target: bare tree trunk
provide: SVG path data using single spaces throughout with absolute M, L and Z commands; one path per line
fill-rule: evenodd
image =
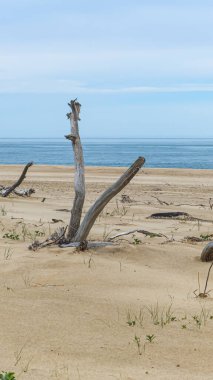
M 75 196 L 71 213 L 70 224 L 69 222 L 68 230 L 66 235 L 66 239 L 69 243 L 75 235 L 80 225 L 81 216 L 85 197 L 85 186 L 84 163 L 83 152 L 80 138 L 79 133 L 78 123 L 81 105 L 76 100 L 72 100 L 68 104 L 71 108 L 72 112 L 67 115 L 71 122 L 71 134 L 64 137 L 72 141 L 73 151 L 74 151 L 75 167 L 75 176 L 74 180 Z
M 71 241 L 76 242 L 80 242 L 86 240 L 89 233 L 91 229 L 94 224 L 96 219 L 101 212 L 109 201 L 125 187 L 137 173 L 142 166 L 145 162 L 145 159 L 143 157 L 139 157 L 123 175 L 110 187 L 102 194 L 90 208 L 86 214 L 77 232 Z
M 59 244 L 62 248 L 73 246 L 84 249 L 88 247 L 87 237 L 97 218 L 108 202 L 124 188 L 138 172 L 145 162 L 144 157 L 139 157 L 123 175 L 99 197 L 87 212 L 81 224 L 80 224 L 85 195 L 85 186 L 84 163 L 82 146 L 79 134 L 78 123 L 81 105 L 75 99 L 68 103 L 71 108 L 72 112 L 67 115 L 71 122 L 71 134 L 64 137 L 72 141 L 75 160 L 75 170 L 76 168 L 74 185 L 75 189 L 75 196 L 73 204 L 69 226 L 66 234 L 65 235 L 66 230 L 60 231 L 50 236 L 50 238 L 41 243 L 36 241 L 28 248 L 35 250 L 48 245 Z M 105 242 L 101 245 L 112 244 L 111 242 Z M 95 245 L 98 246 L 99 242 Z
M 25 167 L 20 177 L 19 178 L 12 186 L 5 188 L 0 192 L 3 197 L 6 197 L 12 192 L 19 186 L 20 186 L 23 181 L 25 178 L 28 170 L 33 164 L 33 162 L 29 162 Z M 16 193 L 19 195 L 26 195 L 24 194 L 19 194 L 19 192 Z M 30 189 L 32 194 L 33 191 L 32 190 L 34 189 Z

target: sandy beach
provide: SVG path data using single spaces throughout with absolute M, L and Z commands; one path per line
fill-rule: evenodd
M 201 291 L 203 291 L 209 264 L 200 262 L 200 254 L 207 241 L 193 242 L 187 237 L 208 237 L 213 231 L 213 211 L 208 200 L 213 196 L 213 170 L 165 169 L 142 169 L 127 187 L 110 202 L 98 218 L 90 234 L 90 240 L 106 240 L 111 236 L 137 228 L 164 235 L 160 237 L 150 237 L 139 233 L 131 234 L 114 240 L 113 246 L 99 248 L 79 253 L 73 248 L 50 247 L 34 252 L 27 249 L 35 238 L 41 240 L 46 238 L 58 227 L 68 224 L 74 194 L 73 187 L 73 168 L 54 166 L 32 166 L 21 188 L 33 187 L 36 192 L 29 199 L 11 195 L 7 198 L 0 198 L 0 294 L 1 298 L 0 369 L 15 372 L 18 379 L 38 380 L 42 379 L 103 380 L 117 379 L 122 380 L 160 379 L 165 380 L 212 379 L 213 365 L 212 361 L 213 291 L 205 300 L 195 296 L 194 292 L 198 287 L 198 272 Z M 86 172 L 86 197 L 84 213 L 100 193 L 124 172 L 125 168 L 87 167 Z M 0 166 L 0 184 L 5 185 L 13 184 L 22 170 L 22 166 Z M 194 220 L 156 219 L 148 218 L 153 212 L 184 211 L 193 216 Z M 121 203 L 122 194 L 129 195 L 131 202 Z M 208 285 L 209 290 L 213 288 L 213 272 Z M 57 224 L 51 219 L 59 219 Z

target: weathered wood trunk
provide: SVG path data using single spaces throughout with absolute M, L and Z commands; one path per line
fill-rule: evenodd
M 89 209 L 81 223 L 81 219 L 85 196 L 85 186 L 84 163 L 82 146 L 79 134 L 78 123 L 81 105 L 75 100 L 70 101 L 69 105 L 71 108 L 72 112 L 67 115 L 71 122 L 71 134 L 64 137 L 72 141 L 75 161 L 75 181 L 74 179 L 75 196 L 71 213 L 70 223 L 69 223 L 66 234 L 66 229 L 61 230 L 52 235 L 42 243 L 36 241 L 28 248 L 35 250 L 49 245 L 58 244 L 63 248 L 76 246 L 80 249 L 85 249 L 92 246 L 86 240 L 91 229 L 97 218 L 108 202 L 124 188 L 138 172 L 145 162 L 144 157 L 139 157 L 121 177 L 101 195 Z M 103 243 L 96 242 L 94 246 L 105 245 L 113 244 L 110 242 L 101 242 Z
M 85 184 L 84 163 L 83 152 L 80 138 L 79 133 L 78 123 L 81 105 L 75 100 L 71 100 L 68 104 L 71 108 L 72 112 L 67 115 L 71 122 L 71 134 L 64 137 L 72 141 L 72 145 L 74 153 L 75 165 L 75 175 L 74 182 L 75 196 L 71 213 L 71 217 L 66 236 L 66 239 L 69 243 L 73 238 L 75 236 L 80 224 L 82 212 L 85 196 Z
M 28 170 L 33 164 L 33 162 L 29 162 L 24 168 L 22 173 L 18 180 L 11 186 L 6 188 L 1 189 L 1 190 L 0 194 L 4 197 L 6 197 L 11 193 L 19 186 L 20 186 L 23 181 L 25 178 Z M 29 191 L 25 190 L 27 191 L 22 191 L 22 194 L 21 193 L 17 191 L 17 194 L 20 195 L 28 195 L 27 193 L 28 193 L 29 192 L 29 196 L 32 193 L 35 191 L 32 189 L 30 189 L 30 192 Z
M 90 208 L 86 214 L 78 230 L 72 240 L 74 242 L 80 242 L 86 240 L 89 233 L 91 229 L 94 224 L 96 219 L 101 212 L 109 201 L 125 187 L 137 173 L 142 166 L 145 163 L 145 159 L 143 157 L 139 157 L 123 175 L 110 187 L 102 194 Z
M 201 254 L 201 261 L 206 262 L 208 262 L 213 261 L 213 242 L 209 242 L 204 248 Z

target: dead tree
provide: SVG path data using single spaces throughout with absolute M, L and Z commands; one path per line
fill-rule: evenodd
M 14 193 L 17 195 L 22 196 L 30 196 L 33 192 L 34 194 L 35 190 L 30 188 L 31 189 L 23 190 L 17 190 L 17 186 L 18 188 L 24 180 L 26 176 L 28 170 L 33 164 L 33 162 L 29 162 L 24 168 L 22 173 L 18 180 L 11 186 L 7 187 L 0 186 L 0 194 L 2 197 L 6 197 L 11 193 L 13 192 Z
M 79 132 L 78 124 L 81 104 L 75 99 L 68 103 L 72 112 L 67 114 L 67 116 L 70 120 L 71 124 L 71 134 L 64 136 L 68 139 L 71 140 L 74 153 L 75 167 L 75 176 L 74 183 L 75 195 L 72 208 L 70 221 L 66 233 L 66 229 L 58 231 L 54 236 L 54 239 L 51 238 L 51 244 L 57 243 L 63 247 L 74 246 L 76 247 L 76 243 L 80 245 L 85 242 L 98 216 L 110 200 L 120 192 L 133 178 L 144 164 L 146 160 L 142 157 L 139 157 L 120 178 L 101 195 L 90 208 L 86 214 L 82 222 L 81 221 L 82 211 L 85 198 L 85 182 L 84 163 L 83 152 Z M 45 246 L 45 242 L 41 243 L 36 242 L 29 247 L 32 249 L 37 249 Z M 50 245 L 50 239 L 48 239 L 46 245 Z
M 64 136 L 68 139 L 72 141 L 75 163 L 75 178 L 74 180 L 75 196 L 71 213 L 70 223 L 67 230 L 66 239 L 66 243 L 75 242 L 81 242 L 87 239 L 89 233 L 98 216 L 109 201 L 127 185 L 135 175 L 144 163 L 145 161 L 144 157 L 139 157 L 127 171 L 108 189 L 100 196 L 87 212 L 81 224 L 80 223 L 85 197 L 85 180 L 84 163 L 83 152 L 79 132 L 78 124 L 81 104 L 75 99 L 68 103 L 72 112 L 67 114 L 68 117 L 71 123 L 71 134 Z

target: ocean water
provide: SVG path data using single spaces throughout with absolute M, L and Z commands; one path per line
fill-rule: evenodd
M 85 164 L 92 166 L 128 166 L 139 156 L 144 156 L 146 160 L 145 167 L 181 168 L 213 169 L 213 139 L 141 139 L 82 139 L 84 154 Z M 32 160 L 36 164 L 61 165 L 73 165 L 73 155 L 71 143 L 65 139 L 0 139 L 0 164 L 24 164 Z

